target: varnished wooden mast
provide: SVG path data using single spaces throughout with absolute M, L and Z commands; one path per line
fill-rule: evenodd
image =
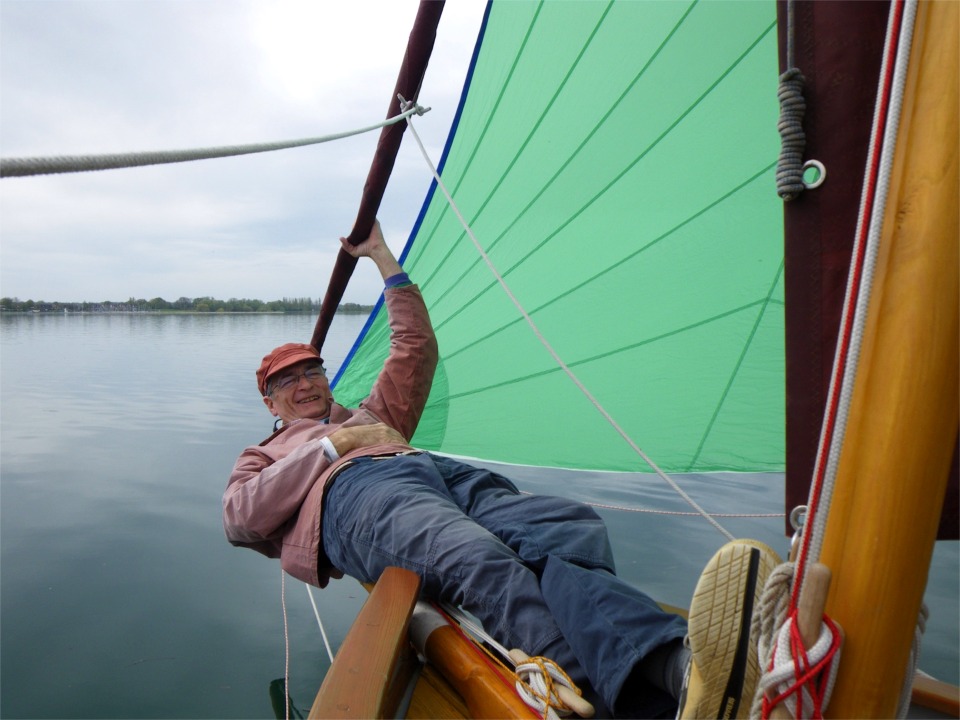
M 826 612 L 844 627 L 846 638 L 836 689 L 827 712 L 831 718 L 894 717 L 927 577 L 960 415 L 958 379 L 960 273 L 958 207 L 958 36 L 960 3 L 941 1 L 920 3 L 879 256 L 858 371 L 821 558 L 834 574 Z

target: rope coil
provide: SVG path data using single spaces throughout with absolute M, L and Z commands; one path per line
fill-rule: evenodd
M 839 625 L 823 614 L 818 638 L 809 649 L 804 647 L 797 621 L 798 611 L 791 603 L 792 586 L 796 580 L 796 563 L 788 562 L 776 567 L 768 579 L 751 624 L 751 637 L 757 638 L 758 662 L 763 671 L 751 709 L 750 718 L 768 718 L 776 705 L 783 703 L 794 718 L 822 718 L 833 691 L 839 666 L 843 638 Z M 917 673 L 923 636 L 929 614 L 926 604 L 921 603 L 898 706 L 897 718 L 906 717 L 910 705 L 913 680 Z
M 538 656 L 528 658 L 518 663 L 515 669 L 517 692 L 526 704 L 538 712 L 542 717 L 551 719 L 570 716 L 574 711 L 560 697 L 560 687 L 567 688 L 579 697 L 581 692 L 564 671 L 551 660 Z
M 838 626 L 826 616 L 821 624 L 820 636 L 811 648 L 805 649 L 800 635 L 795 612 L 780 629 L 775 643 L 772 667 L 760 679 L 760 689 L 762 696 L 763 717 L 769 717 L 773 706 L 784 702 L 794 718 L 822 718 L 835 684 L 839 663 L 842 638 Z
M 785 201 L 789 201 L 797 197 L 806 187 L 803 181 L 803 155 L 805 148 L 805 137 L 802 127 L 802 121 L 807 107 L 802 93 L 805 79 L 795 64 L 795 0 L 787 0 L 786 8 L 787 14 L 786 41 L 787 46 L 786 61 L 787 70 L 779 77 L 778 97 L 780 102 L 780 119 L 777 126 L 781 137 L 781 151 L 778 161 L 776 177 L 778 195 Z
M 793 200 L 805 189 L 803 178 L 804 169 L 803 158 L 805 147 L 805 134 L 802 127 L 802 122 L 806 108 L 806 103 L 803 95 L 804 77 L 798 68 L 790 68 L 780 76 L 778 95 L 780 103 L 780 116 L 778 127 L 781 139 L 781 150 L 778 160 L 776 179 L 778 195 L 785 201 Z
M 751 623 L 751 636 L 756 637 L 758 645 L 758 662 L 763 671 L 751 709 L 751 718 L 768 718 L 776 705 L 783 703 L 794 718 L 821 718 L 831 696 L 839 666 L 842 637 L 839 627 L 824 614 L 817 640 L 809 648 L 805 648 L 797 620 L 798 610 L 790 607 L 791 589 L 796 569 L 795 563 L 787 562 L 777 567 L 767 580 L 760 603 Z

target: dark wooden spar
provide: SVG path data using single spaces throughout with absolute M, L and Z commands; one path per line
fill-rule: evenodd
M 437 28 L 444 5 L 444 0 L 421 0 L 417 15 L 394 90 L 392 94 L 386 117 L 391 118 L 401 113 L 399 95 L 410 101 L 417 99 L 433 47 Z M 374 224 L 407 124 L 400 122 L 383 127 L 365 185 L 357 217 L 347 240 L 353 245 L 357 245 L 367 238 Z M 311 341 L 312 345 L 321 351 L 328 330 L 358 260 L 341 249 L 336 260 Z

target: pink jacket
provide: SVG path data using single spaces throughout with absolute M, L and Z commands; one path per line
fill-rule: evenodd
M 355 449 L 331 464 L 318 440 L 343 426 L 386 423 L 406 438 L 412 437 L 425 407 L 438 359 L 436 339 L 419 289 L 414 285 L 384 291 L 391 330 L 390 353 L 368 397 L 355 410 L 333 403 L 328 423 L 304 418 L 286 425 L 258 445 L 245 448 L 234 466 L 223 499 L 223 522 L 228 541 L 235 545 L 249 547 L 271 557 L 280 557 L 284 571 L 305 582 L 325 588 L 330 578 L 343 575 L 330 565 L 322 548 L 321 519 L 323 491 L 334 470 L 347 460 L 359 456 L 410 451 L 410 445 L 387 444 Z

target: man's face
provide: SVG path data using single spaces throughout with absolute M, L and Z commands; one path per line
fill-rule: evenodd
M 267 381 L 267 394 L 263 399 L 267 407 L 274 416 L 279 416 L 285 423 L 302 418 L 322 419 L 328 416 L 333 398 L 327 379 L 324 374 L 319 374 L 323 370 L 319 361 L 306 359 L 270 376 Z

